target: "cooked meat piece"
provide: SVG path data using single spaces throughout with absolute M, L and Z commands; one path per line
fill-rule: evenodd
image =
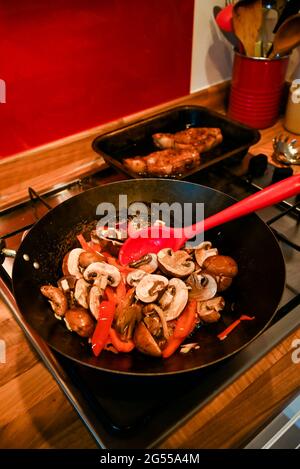
M 128 158 L 123 160 L 124 165 L 129 169 L 134 172 L 140 174 L 146 174 L 147 172 L 147 165 L 145 157 L 134 157 L 132 158 Z
M 168 149 L 155 152 L 143 157 L 128 158 L 123 160 L 125 166 L 132 171 L 136 173 L 160 176 L 177 174 L 193 168 L 200 162 L 200 158 L 198 150 L 194 149 L 188 149 L 184 150 L 176 149 Z
M 219 128 L 191 128 L 178 132 L 174 134 L 168 133 L 157 133 L 153 135 L 153 139 L 156 146 L 163 149 L 167 148 L 184 149 L 188 149 L 192 148 L 196 149 L 200 152 L 204 152 L 209 150 L 213 148 L 221 143 L 223 139 L 221 131 Z

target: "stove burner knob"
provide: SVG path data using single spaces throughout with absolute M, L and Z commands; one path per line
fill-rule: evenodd
M 263 176 L 263 175 L 267 168 L 268 163 L 268 159 L 266 155 L 262 154 L 259 154 L 252 157 L 249 162 L 248 173 L 253 177 L 258 177 Z
M 280 167 L 275 167 L 274 170 L 272 178 L 272 183 L 275 183 L 280 181 L 293 175 L 293 171 L 291 167 L 282 168 Z

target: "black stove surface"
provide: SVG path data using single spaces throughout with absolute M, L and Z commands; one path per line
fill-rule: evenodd
M 243 350 L 227 360 L 208 368 L 186 374 L 183 379 L 177 376 L 155 377 L 140 377 L 117 375 L 80 366 L 56 353 L 49 350 L 46 346 L 35 340 L 34 333 L 26 328 L 19 313 L 15 310 L 16 318 L 56 379 L 101 447 L 112 448 L 144 448 L 157 446 L 160 441 L 189 418 L 289 334 L 300 325 L 299 286 L 299 255 L 300 233 L 298 227 L 299 215 L 298 208 L 293 206 L 298 200 L 289 200 L 277 207 L 271 207 L 258 214 L 266 221 L 281 216 L 271 224 L 281 242 L 287 269 L 287 285 L 277 315 L 268 329 Z M 253 171 L 241 177 L 238 167 L 227 163 L 195 175 L 190 180 L 222 191 L 238 199 L 245 197 L 256 190 L 270 184 L 275 178 L 286 177 L 269 165 L 260 169 L 254 167 Z M 4 231 L 0 236 L 6 239 L 8 249 L 17 249 L 22 237 L 24 226 L 27 230 L 47 209 L 39 203 L 27 204 L 5 211 L 2 216 Z M 71 196 L 104 181 L 102 173 L 87 180 L 50 193 L 45 198 L 50 205 L 54 206 Z M 12 260 L 7 258 L 1 271 L 2 280 L 11 274 Z M 107 175 L 114 174 L 112 170 L 106 170 Z M 10 303 L 14 311 L 15 307 L 12 298 Z M 281 217 L 284 211 L 290 211 L 287 215 Z

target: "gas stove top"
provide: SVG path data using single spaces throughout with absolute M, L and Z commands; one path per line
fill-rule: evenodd
M 26 335 L 100 446 L 106 448 L 145 448 L 158 446 L 160 441 L 188 419 L 294 330 L 300 326 L 300 284 L 299 263 L 300 259 L 299 200 L 292 199 L 264 210 L 258 213 L 273 229 L 281 245 L 286 262 L 287 278 L 286 287 L 277 313 L 272 323 L 262 334 L 243 350 L 227 360 L 203 370 L 186 374 L 184 381 L 175 376 L 151 378 L 126 377 L 107 373 L 80 366 L 51 350 L 25 323 L 15 303 L 11 289 L 12 258 L 2 256 L 3 263 L 0 267 L 0 291 Z M 41 197 L 30 188 L 28 201 L 1 213 L 1 231 L 0 236 L 6 243 L 6 254 L 18 248 L 25 233 L 49 208 L 57 205 L 68 198 L 92 187 L 110 182 L 124 179 L 124 177 L 109 169 L 83 180 L 59 187 Z M 268 165 L 265 158 L 261 155 L 251 159 L 245 171 L 238 163 L 229 160 L 193 176 L 190 181 L 209 186 L 222 191 L 236 198 L 241 199 L 279 179 L 289 176 L 289 171 Z

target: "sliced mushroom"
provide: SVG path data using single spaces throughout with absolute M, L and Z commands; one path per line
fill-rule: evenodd
M 154 304 L 149 304 L 143 308 L 143 312 L 145 316 L 144 321 L 152 335 L 155 336 L 160 336 L 162 329 L 164 339 L 168 339 L 169 335 L 168 327 L 165 316 L 164 311 L 158 305 Z
M 100 253 L 95 253 L 83 251 L 79 256 L 79 266 L 85 269 L 91 264 L 96 262 L 100 262 L 105 260 L 105 257 Z
M 119 230 L 113 229 L 98 229 L 97 227 L 97 231 L 93 230 L 91 233 L 91 240 L 96 243 L 100 244 L 104 251 L 109 252 L 113 257 L 118 257 L 119 251 L 123 243 L 117 240 L 122 238 L 122 234 Z
M 181 279 L 174 278 L 169 281 L 168 287 L 160 299 L 159 303 L 163 309 L 166 321 L 169 321 L 177 318 L 181 313 L 185 307 L 187 303 L 188 299 L 188 289 L 186 285 Z M 173 298 L 170 302 L 170 295 Z
M 194 271 L 195 265 L 190 256 L 186 251 L 180 250 L 174 252 L 172 249 L 166 248 L 159 252 L 157 257 L 159 266 L 164 273 L 173 277 L 182 278 L 186 277 Z
M 64 318 L 67 328 L 72 331 L 77 333 L 80 337 L 90 337 L 93 333 L 95 327 L 95 323 L 91 316 L 85 309 L 79 307 L 77 308 L 67 310 Z
M 57 283 L 59 288 L 65 293 L 67 293 L 71 291 L 69 290 L 74 290 L 75 286 L 77 280 L 75 276 L 65 276 L 60 279 L 59 279 Z
M 91 312 L 97 321 L 98 320 L 100 303 L 101 297 L 101 291 L 103 290 L 99 290 L 98 286 L 92 286 L 92 288 L 90 289 L 88 301 L 89 301 L 88 305 Z
M 85 270 L 83 275 L 85 279 L 90 282 L 94 281 L 98 282 L 101 277 L 105 277 L 107 280 L 107 284 L 113 287 L 117 287 L 121 280 L 121 274 L 117 267 L 103 262 L 96 262 L 89 265 Z
M 85 252 L 83 249 L 79 248 L 75 248 L 66 254 L 63 259 L 62 269 L 64 276 L 75 276 L 77 279 L 82 277 L 82 275 L 79 269 L 79 257 L 81 253 Z
M 197 302 L 197 312 L 200 318 L 203 322 L 210 323 L 217 322 L 220 318 L 221 317 L 220 312 L 224 309 L 225 305 L 225 300 L 221 297 L 215 297 L 215 298 L 205 301 Z
M 61 319 L 65 314 L 66 312 L 68 307 L 67 300 L 63 292 L 58 288 L 51 285 L 45 285 L 40 288 L 41 293 L 48 299 L 57 319 Z
M 207 241 L 206 241 L 202 243 L 195 249 L 195 257 L 198 264 L 201 268 L 206 259 L 209 257 L 218 255 L 218 251 L 217 248 L 212 248 L 212 246 L 211 242 Z
M 149 253 L 138 260 L 129 264 L 129 268 L 130 267 L 142 270 L 145 272 L 149 273 L 153 273 L 158 267 L 158 263 L 156 254 Z
M 190 298 L 195 299 L 201 301 L 207 300 L 212 298 L 216 295 L 217 291 L 217 283 L 214 277 L 210 275 L 206 274 L 193 273 L 187 280 L 187 284 L 190 288 L 189 295 Z
M 162 275 L 148 274 L 141 279 L 136 288 L 136 295 L 138 299 L 145 303 L 151 303 L 155 302 L 158 297 L 159 292 L 160 292 L 166 288 L 168 284 L 168 279 Z
M 126 281 L 128 284 L 129 285 L 133 287 L 136 287 L 140 281 L 146 274 L 147 273 L 143 270 L 138 269 L 134 270 L 127 275 Z
M 141 321 L 135 329 L 134 336 L 134 340 L 136 347 L 141 353 L 157 357 L 161 357 L 161 350 L 145 324 Z
M 216 279 L 218 286 L 218 292 L 224 291 L 231 285 L 233 277 L 237 275 L 238 271 L 238 267 L 236 262 L 231 257 L 227 256 L 218 255 L 216 256 L 210 257 L 205 260 L 203 264 L 203 267 L 207 273 L 213 275 Z
M 88 302 L 89 290 L 90 286 L 88 282 L 87 282 L 82 278 L 78 279 L 76 283 L 75 288 L 74 296 L 77 303 L 81 306 L 86 309 L 89 307 Z
M 162 330 L 162 325 L 159 316 L 156 314 L 152 314 L 156 312 L 152 309 L 151 312 L 147 313 L 147 314 L 144 319 L 144 322 L 151 335 L 155 337 L 160 335 Z
M 114 320 L 114 325 L 117 331 L 120 333 L 121 337 L 127 340 L 132 338 L 135 326 L 142 318 L 142 304 L 134 303 L 135 295 L 135 291 L 133 287 L 132 289 L 128 291 L 124 300 L 119 303 L 116 309 Z
M 174 299 L 174 297 L 176 293 L 176 287 L 173 285 L 171 285 L 169 284 L 166 289 L 163 293 L 159 300 L 159 304 L 162 309 L 163 310 L 164 310 L 168 309 Z M 185 289 L 186 289 L 186 285 L 184 284 Z

